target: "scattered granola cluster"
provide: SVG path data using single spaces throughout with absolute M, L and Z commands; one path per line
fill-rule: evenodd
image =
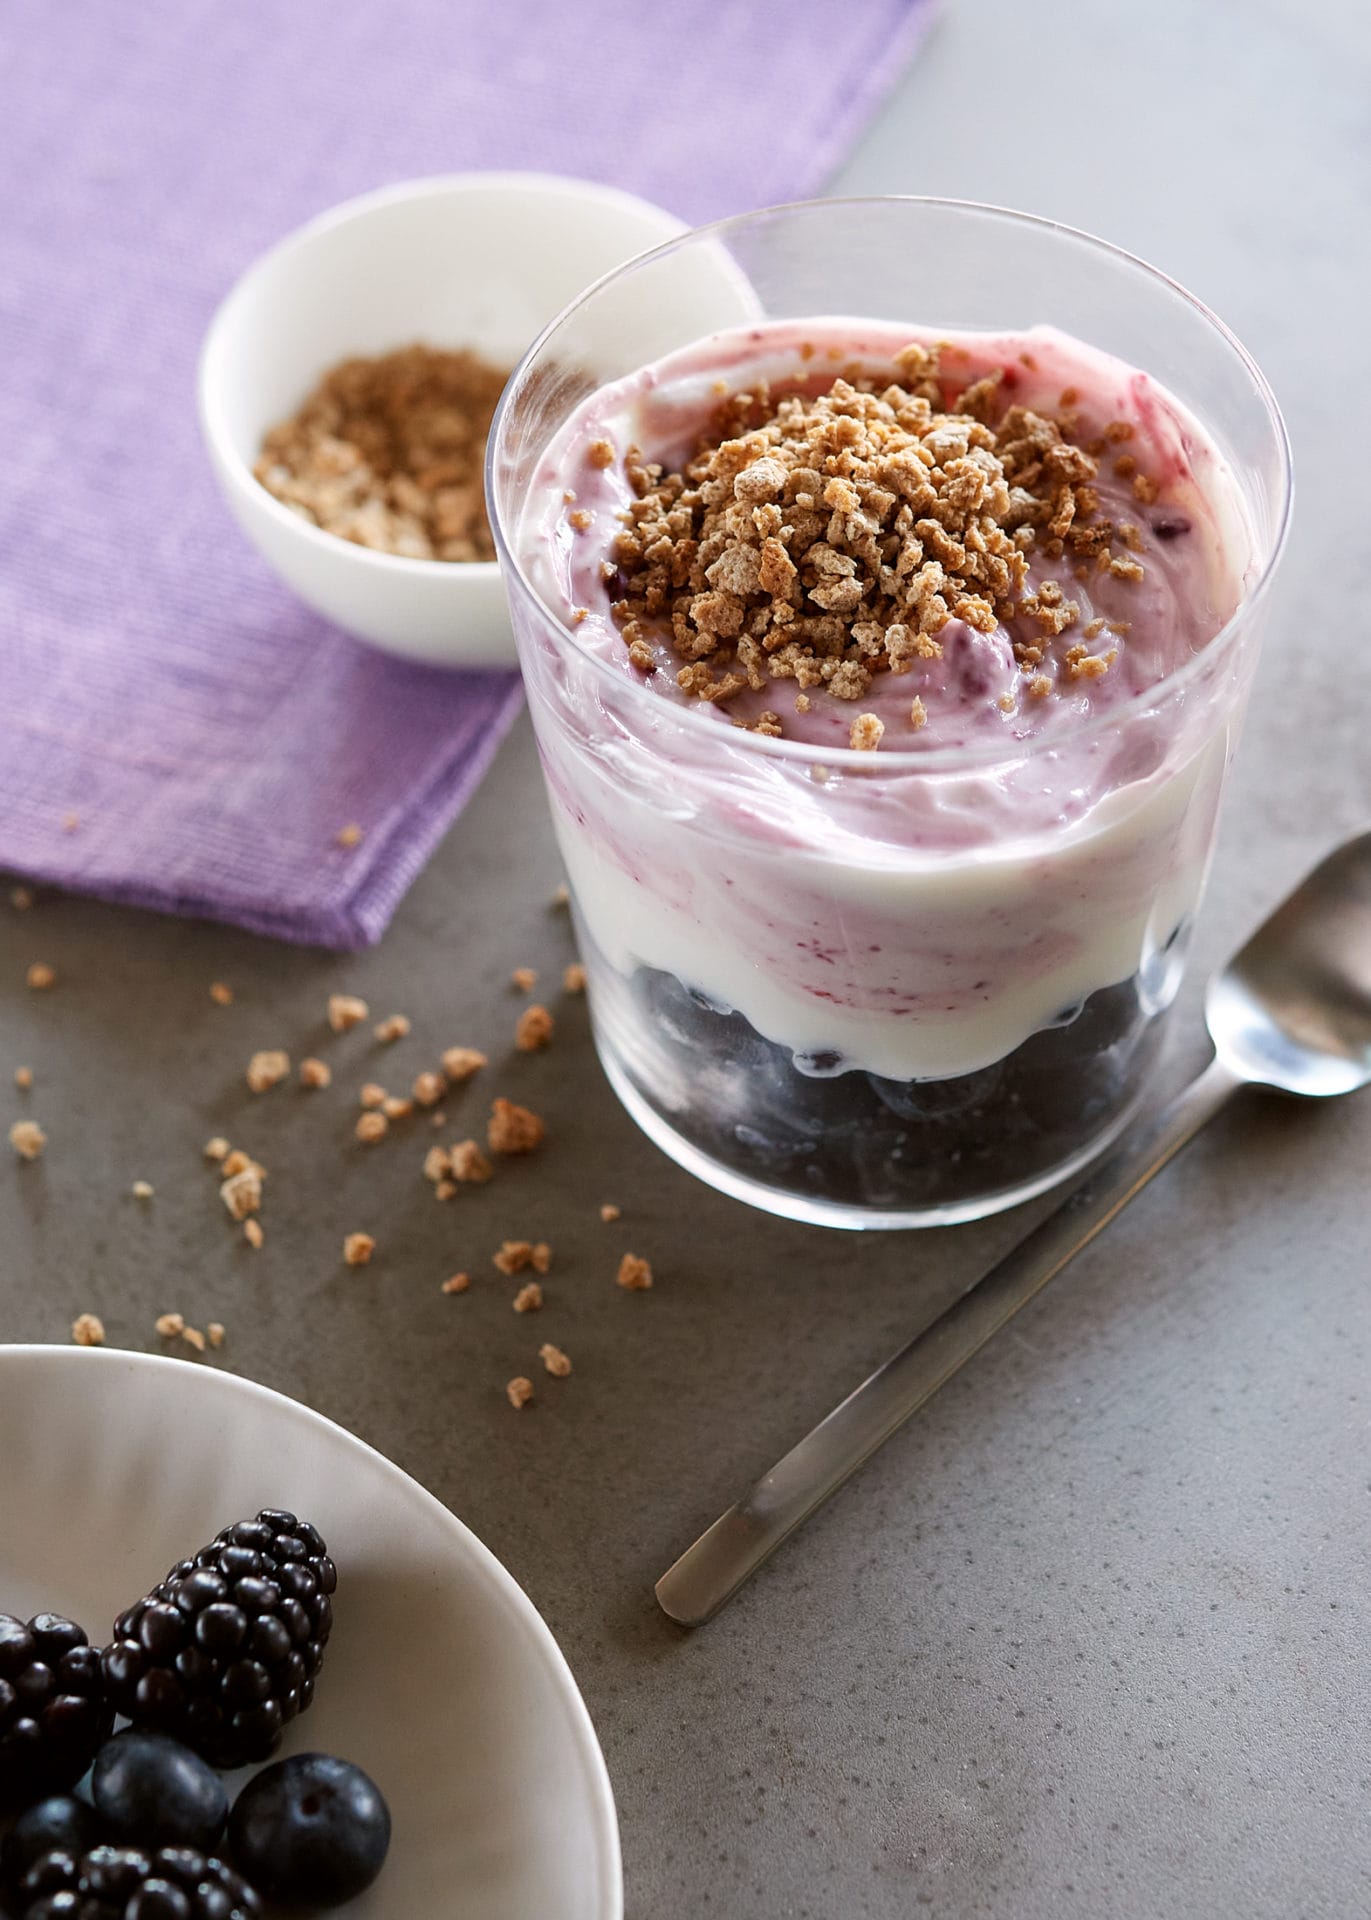
M 1138 529 L 1103 519 L 1095 486 L 1102 446 L 1132 434 L 1120 421 L 1092 451 L 1069 438 L 1075 394 L 1067 390 L 1058 419 L 1002 401 L 998 368 L 945 403 L 937 349 L 913 343 L 894 358 L 899 381 L 882 386 L 854 372 L 818 394 L 771 394 L 765 383 L 720 401 L 704 444 L 682 472 L 668 473 L 629 448 L 624 468 L 635 495 L 613 547 L 613 612 L 634 665 L 645 673 L 659 665 L 654 639 L 665 638 L 682 664 L 675 677 L 686 694 L 715 703 L 791 680 L 805 711 L 809 688 L 860 702 L 878 674 L 902 675 L 942 653 L 941 631 L 955 618 L 986 634 L 1009 624 L 1016 658 L 1036 698 L 1053 691 L 1054 679 L 1041 671 L 1055 639 L 1076 624 L 1081 610 L 1053 579 L 1031 588 L 1028 556 L 1035 552 L 1137 581 L 1144 571 L 1130 550 Z M 1115 656 L 1077 644 L 1061 656 L 1063 680 L 1101 675 Z M 874 750 L 884 728 L 876 714 L 854 721 L 852 746 Z M 784 731 L 778 713 L 766 711 L 754 730 L 776 737 Z M 616 456 L 607 441 L 596 440 L 587 451 L 593 466 Z M 909 717 L 915 729 L 928 717 L 917 700 Z M 1141 500 L 1151 483 L 1138 474 L 1133 484 Z
M 460 562 L 493 560 L 494 548 L 484 503 L 483 472 L 486 437 L 507 374 L 468 351 L 443 351 L 416 345 L 380 357 L 347 359 L 329 372 L 295 415 L 267 433 L 253 474 L 275 497 L 327 532 L 361 545 L 404 557 Z M 361 829 L 344 827 L 338 844 L 351 847 L 361 839 Z
M 210 1321 L 203 1332 L 188 1323 L 180 1312 L 171 1311 L 161 1314 L 155 1321 L 155 1332 L 160 1338 L 182 1340 L 196 1352 L 203 1354 L 207 1347 L 218 1349 L 224 1342 L 226 1330 L 222 1322 Z
M 495 1156 L 524 1157 L 541 1147 L 547 1134 L 542 1117 L 530 1109 L 498 1095 L 490 1103 L 485 1150 L 472 1138 L 427 1147 L 422 1168 L 440 1200 L 451 1200 L 464 1185 L 483 1185 L 496 1175 Z M 441 1052 L 441 1067 L 420 1070 L 408 1096 L 394 1096 L 371 1080 L 360 1087 L 355 1132 L 358 1139 L 372 1143 L 388 1136 L 392 1124 L 425 1109 L 436 1127 L 447 1125 L 438 1103 L 488 1065 L 487 1054 L 468 1046 L 452 1046 Z M 221 1203 L 251 1249 L 261 1250 L 266 1238 L 260 1218 L 267 1169 L 250 1154 L 219 1133 L 204 1141 L 203 1160 L 217 1175 Z M 513 1295 L 511 1306 L 519 1315 L 542 1311 L 547 1303 L 542 1282 L 553 1266 L 553 1249 L 546 1240 L 505 1239 L 490 1257 L 496 1271 L 511 1277 L 532 1272 Z M 224 1344 L 224 1323 L 209 1320 L 202 1331 L 174 1309 L 157 1315 L 153 1329 L 160 1339 L 178 1341 L 201 1355 Z M 253 1094 L 265 1093 L 290 1079 L 292 1061 L 286 1049 L 266 1049 L 252 1055 L 244 1077 Z M 524 1008 L 516 1027 L 515 1050 L 540 1051 L 551 1039 L 555 1020 L 547 1008 L 535 1003 Z M 334 1034 L 344 1034 L 370 1018 L 366 1002 L 352 995 L 331 995 L 327 1005 L 327 1024 Z M 10 1142 L 21 1159 L 37 1159 L 47 1139 L 35 1120 L 19 1119 L 10 1126 Z M 371 1264 L 379 1244 L 371 1233 L 356 1229 L 342 1237 L 343 1262 L 352 1268 Z M 334 1071 L 325 1060 L 309 1054 L 297 1064 L 299 1087 L 321 1093 L 333 1085 Z M 619 1287 L 641 1292 L 653 1284 L 649 1262 L 625 1253 L 616 1272 Z M 546 1341 L 536 1350 L 546 1374 L 559 1380 L 572 1374 L 572 1360 L 559 1346 Z M 80 1344 L 102 1344 L 106 1331 L 96 1315 L 84 1312 L 72 1325 L 72 1338 Z M 377 1044 L 391 1044 L 411 1032 L 410 1019 L 397 1012 L 372 1028 Z M 532 1382 L 519 1375 L 505 1389 L 512 1406 L 523 1408 L 534 1396 Z M 565 968 L 561 982 L 567 995 L 584 991 L 584 968 L 574 962 Z M 471 1290 L 471 1274 L 458 1270 L 441 1282 L 441 1292 L 454 1296 Z M 519 968 L 510 978 L 516 989 L 529 994 L 537 982 L 533 969 Z M 136 1200 L 147 1204 L 155 1198 L 151 1184 L 139 1178 L 128 1189 Z M 216 1004 L 230 1007 L 234 997 L 230 987 L 217 981 L 209 989 Z M 597 1213 L 607 1225 L 621 1218 L 617 1203 L 602 1202 Z M 13 1077 L 20 1092 L 33 1086 L 32 1070 L 20 1066 Z M 39 964 L 30 985 L 51 985 L 52 970 Z

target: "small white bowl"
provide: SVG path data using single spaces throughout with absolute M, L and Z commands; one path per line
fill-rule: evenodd
M 498 365 L 512 367 L 541 328 L 590 283 L 625 260 L 686 230 L 676 217 L 630 194 L 589 182 L 535 173 L 471 173 L 403 183 L 349 201 L 288 235 L 248 270 L 222 303 L 207 333 L 199 367 L 199 411 L 204 438 L 228 506 L 258 551 L 304 602 L 358 638 L 410 659 L 456 667 L 514 666 L 513 643 L 497 564 L 418 560 L 377 552 L 325 532 L 273 498 L 251 473 L 266 431 L 292 414 L 329 368 L 348 356 L 380 354 L 412 343 L 471 348 Z

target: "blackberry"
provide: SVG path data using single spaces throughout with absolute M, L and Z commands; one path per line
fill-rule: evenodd
M 83 1628 L 60 1616 L 42 1612 L 26 1622 L 10 1614 L 0 1614 L 0 1809 L 30 1802 L 73 1785 L 89 1765 L 98 1746 L 109 1733 L 113 1716 L 106 1700 L 99 1652 L 90 1646 Z
M 22 1880 L 16 1912 L 17 1920 L 256 1920 L 262 1911 L 260 1897 L 242 1877 L 222 1861 L 187 1848 L 165 1848 L 154 1851 L 100 1845 L 80 1856 L 60 1851 L 49 1852 L 32 1867 Z
M 210 1545 L 172 1567 L 165 1580 L 117 1619 L 103 1659 L 107 1695 L 116 1710 L 139 1726 L 170 1734 L 225 1770 L 268 1757 L 278 1744 L 284 1725 L 309 1706 L 331 1626 L 336 1573 L 318 1530 L 287 1512 L 268 1509 L 224 1529 Z
M 106 1837 L 101 1819 L 91 1805 L 70 1795 L 58 1795 L 45 1798 L 25 1809 L 15 1820 L 0 1847 L 0 1902 L 4 1901 L 4 1890 L 16 1888 L 34 1863 L 53 1850 L 81 1854 L 101 1843 Z

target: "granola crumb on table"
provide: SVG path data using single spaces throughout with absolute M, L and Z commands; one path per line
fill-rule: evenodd
M 653 1284 L 653 1272 L 649 1261 L 631 1253 L 625 1253 L 621 1260 L 616 1277 L 618 1286 L 629 1291 L 638 1291 L 650 1289 Z
M 256 1052 L 250 1060 L 246 1072 L 246 1080 L 251 1092 L 260 1093 L 275 1087 L 289 1075 L 290 1067 L 289 1054 L 280 1048 Z
M 41 1156 L 47 1143 L 47 1136 L 37 1122 L 30 1119 L 22 1119 L 13 1123 L 9 1130 L 9 1139 L 16 1152 L 22 1159 L 33 1161 Z
M 263 1226 L 257 1218 L 250 1216 L 243 1223 L 244 1240 L 255 1250 L 259 1250 L 264 1243 L 265 1235 Z
M 17 1088 L 22 1091 L 26 1091 L 32 1088 L 34 1080 L 32 1069 L 25 1065 L 21 1065 L 15 1068 L 14 1081 Z
M 206 1347 L 206 1335 L 194 1326 L 186 1325 L 183 1329 L 180 1337 L 196 1352 L 203 1353 Z
M 533 1281 L 525 1284 L 517 1293 L 512 1304 L 514 1312 L 523 1313 L 541 1310 L 545 1301 L 541 1286 L 538 1282 Z
M 224 1138 L 220 1136 L 214 1136 L 207 1141 L 202 1151 L 204 1158 L 209 1161 L 223 1162 L 230 1151 L 230 1143 Z
M 441 1056 L 442 1070 L 452 1084 L 459 1084 L 470 1078 L 481 1068 L 487 1064 L 487 1056 L 478 1050 L 467 1047 L 450 1047 Z
M 22 886 L 17 886 L 10 891 L 10 902 L 15 911 L 27 911 L 32 907 L 34 897 L 30 889 Z
M 516 1025 L 515 1046 L 519 1051 L 530 1052 L 541 1050 L 550 1044 L 554 1029 L 554 1020 L 547 1008 L 539 1004 L 528 1006 L 520 1016 Z
M 435 1198 L 441 1202 L 447 1202 L 454 1198 L 459 1190 L 457 1182 L 448 1176 L 438 1180 L 435 1186 Z
M 495 1098 L 487 1130 L 488 1143 L 492 1150 L 502 1154 L 513 1155 L 531 1152 L 541 1145 L 545 1137 L 545 1127 L 541 1118 L 530 1110 L 502 1098 Z
M 420 1105 L 426 1108 L 431 1108 L 437 1105 L 447 1090 L 445 1075 L 427 1070 L 420 1073 L 413 1082 L 412 1091 L 413 1099 Z
M 343 1243 L 343 1259 L 348 1266 L 361 1266 L 369 1263 L 372 1258 L 376 1245 L 374 1238 L 368 1233 L 358 1231 L 347 1234 Z
M 220 1196 L 231 1217 L 238 1222 L 260 1209 L 262 1195 L 262 1178 L 259 1168 L 249 1163 L 225 1178 L 220 1187 Z
M 155 1322 L 155 1332 L 163 1338 L 178 1338 L 184 1331 L 186 1325 L 183 1314 L 172 1311 L 161 1314 Z
M 302 1087 L 309 1090 L 326 1089 L 331 1084 L 332 1076 L 331 1070 L 325 1062 L 315 1057 L 308 1057 L 301 1061 L 299 1069 L 299 1077 Z
M 570 995 L 577 995 L 585 992 L 586 980 L 586 971 L 583 965 L 579 962 L 569 964 L 564 970 L 562 983 L 564 992 Z
M 349 995 L 335 994 L 329 996 L 327 1004 L 327 1017 L 330 1028 L 336 1033 L 344 1033 L 366 1020 L 369 1014 L 369 1008 L 365 1000 Z
M 408 1017 L 402 1014 L 396 1013 L 387 1017 L 374 1027 L 374 1038 L 382 1044 L 391 1044 L 408 1035 L 411 1030 L 411 1023 Z
M 36 961 L 29 966 L 26 976 L 26 984 L 31 990 L 38 991 L 48 990 L 56 983 L 57 977 L 56 971 L 48 962 Z
M 356 1139 L 363 1144 L 375 1144 L 384 1138 L 389 1132 L 389 1122 L 383 1112 L 376 1110 L 366 1110 L 361 1113 L 356 1121 L 354 1131 Z
M 494 1173 L 493 1165 L 474 1140 L 468 1139 L 453 1144 L 448 1153 L 448 1172 L 453 1180 L 464 1183 L 479 1184 L 489 1181 Z
M 210 1321 L 205 1328 L 209 1346 L 216 1349 L 221 1347 L 226 1337 L 226 1329 L 223 1324 L 216 1321 Z
M 566 1353 L 551 1343 L 544 1343 L 539 1349 L 539 1357 L 543 1362 L 546 1371 L 554 1377 L 565 1378 L 572 1373 L 572 1363 Z
M 154 1188 L 148 1181 L 139 1179 L 133 1182 L 131 1188 L 132 1195 L 141 1201 L 151 1200 L 154 1196 Z
M 83 1312 L 76 1317 L 71 1326 L 71 1339 L 80 1346 L 101 1346 L 105 1340 L 105 1328 L 100 1318 L 93 1313 Z
M 441 1283 L 441 1291 L 445 1294 L 459 1294 L 467 1291 L 470 1286 L 470 1276 L 465 1272 L 456 1272 Z
M 537 982 L 537 971 L 527 967 L 518 967 L 511 973 L 511 985 L 518 991 L 526 993 L 532 992 Z
M 226 1007 L 234 1003 L 234 992 L 231 986 L 221 981 L 214 981 L 209 988 L 209 996 L 217 1005 Z
M 508 1382 L 505 1391 L 511 1405 L 517 1410 L 521 1410 L 535 1397 L 532 1382 L 525 1376 L 516 1376 Z
M 599 1218 L 605 1224 L 616 1222 L 621 1216 L 622 1209 L 616 1203 L 601 1203 L 599 1210 Z
M 382 1108 L 388 1096 L 384 1087 L 376 1083 L 367 1082 L 359 1090 L 359 1105 L 365 1110 Z

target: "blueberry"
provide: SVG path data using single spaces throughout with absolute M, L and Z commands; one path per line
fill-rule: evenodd
M 295 1756 L 267 1767 L 246 1785 L 230 1816 L 229 1845 L 240 1868 L 265 1895 L 289 1904 L 335 1905 L 350 1899 L 374 1882 L 384 1862 L 390 1841 L 391 1819 L 385 1800 L 371 1779 L 358 1767 L 332 1756 L 314 1753 Z
M 0 1855 L 0 1881 L 14 1888 L 41 1857 L 54 1850 L 77 1856 L 97 1845 L 103 1836 L 102 1822 L 90 1805 L 69 1795 L 57 1795 L 39 1801 L 20 1814 L 6 1836 Z
M 109 1831 L 118 1841 L 147 1847 L 186 1846 L 210 1853 L 223 1831 L 228 1811 L 227 1793 L 217 1773 L 194 1752 L 166 1735 L 129 1729 L 108 1740 L 96 1756 L 91 1783 L 92 1798 Z

